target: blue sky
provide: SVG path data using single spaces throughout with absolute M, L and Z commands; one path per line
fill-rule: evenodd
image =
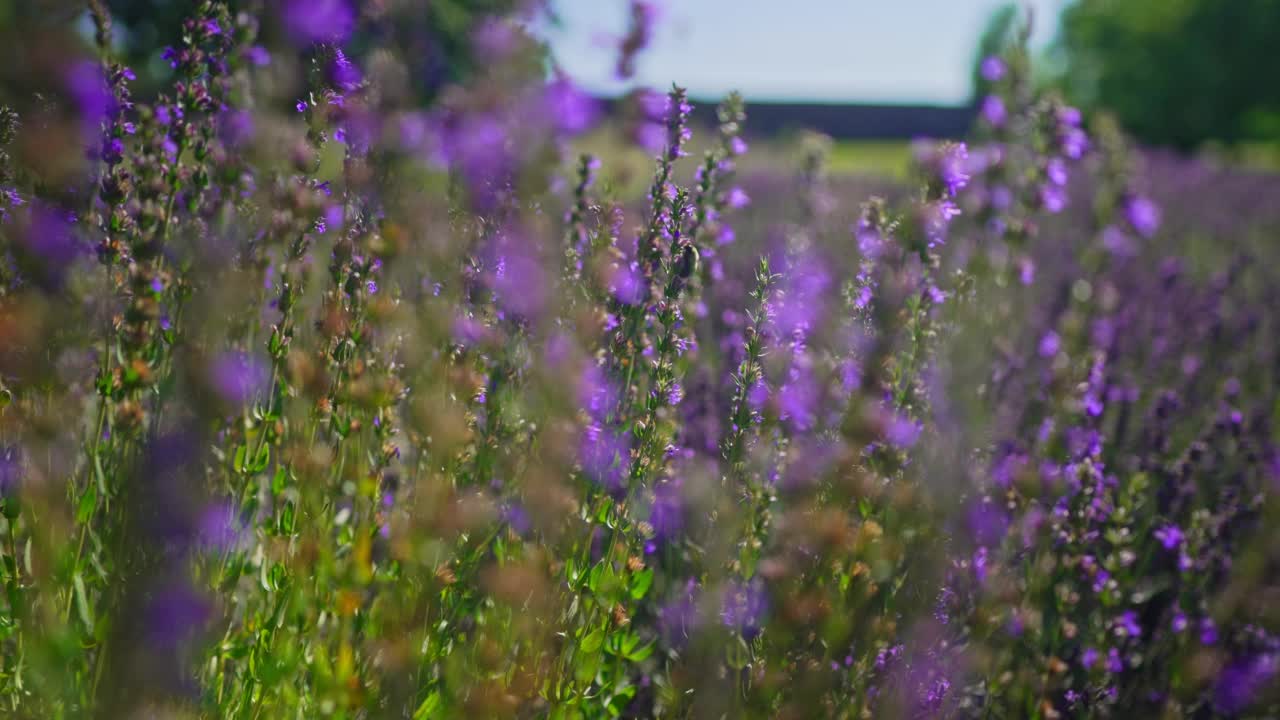
M 688 88 L 694 97 L 716 97 L 736 88 L 752 99 L 958 104 L 968 100 L 972 56 L 979 33 L 1002 0 L 659 0 L 663 10 L 652 44 L 640 57 L 632 84 L 618 83 L 613 77 L 616 39 L 626 28 L 626 0 L 553 0 L 564 26 L 544 30 L 562 67 L 587 90 L 612 95 L 636 83 L 665 89 L 674 81 Z M 1043 45 L 1051 39 L 1064 0 L 1028 0 L 1038 18 L 1033 44 Z

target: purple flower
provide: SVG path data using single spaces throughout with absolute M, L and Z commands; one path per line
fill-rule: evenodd
M 249 111 L 241 110 L 235 110 L 222 113 L 220 117 L 220 128 L 223 139 L 230 147 L 237 147 L 243 145 L 253 137 L 255 131 L 253 117 Z
M 677 590 L 676 596 L 659 608 L 657 613 L 659 629 L 664 640 L 670 647 L 682 647 L 701 623 L 698 611 L 699 588 L 695 580 L 691 578 L 687 581 L 683 590 Z
M 659 122 L 642 122 L 637 125 L 632 133 L 632 138 L 636 145 L 651 153 L 661 152 L 666 142 L 666 129 L 664 124 Z
M 992 83 L 997 82 L 1005 77 L 1007 69 L 1006 65 L 1003 60 L 995 56 L 987 56 L 981 61 L 980 68 L 980 73 L 983 79 Z
M 210 369 L 210 383 L 224 401 L 232 405 L 243 406 L 267 390 L 270 379 L 269 368 L 255 358 L 244 353 L 229 351 L 221 354 L 212 363 Z
M 1001 211 L 1007 210 L 1012 206 L 1013 200 L 1013 194 L 1010 188 L 1004 185 L 996 185 L 991 188 L 990 195 L 990 201 L 992 208 Z
M 510 503 L 503 506 L 500 513 L 501 520 L 519 535 L 527 535 L 531 528 L 531 524 L 529 516 L 524 507 L 517 503 Z
M 96 132 L 100 125 L 115 108 L 116 102 L 100 67 L 96 62 L 82 61 L 73 65 L 65 76 L 66 86 L 79 112 L 82 126 L 88 134 Z
M 1170 524 L 1156 530 L 1154 534 L 1161 544 L 1167 550 L 1175 550 L 1184 540 L 1184 533 L 1175 525 Z
M 1107 670 L 1113 674 L 1117 674 L 1123 671 L 1124 667 L 1123 660 L 1117 648 L 1111 648 L 1108 653 L 1107 662 Z
M 1181 609 L 1175 611 L 1171 624 L 1172 629 L 1176 633 L 1183 633 L 1189 625 L 1187 616 Z
M 819 397 L 819 388 L 809 372 L 801 372 L 784 384 L 779 391 L 778 398 L 781 419 L 795 432 L 805 432 L 813 428 Z
M 763 583 L 758 577 L 746 582 L 731 581 L 723 590 L 720 617 L 724 625 L 741 633 L 745 639 L 751 640 L 759 634 L 766 607 L 767 599 Z
M 596 123 L 599 113 L 596 101 L 579 89 L 568 78 L 560 77 L 546 85 L 543 95 L 544 112 L 553 120 L 558 131 L 565 135 L 578 135 L 588 130 Z
M 1118 257 L 1130 257 L 1137 254 L 1137 247 L 1134 241 L 1122 230 L 1114 225 L 1109 225 L 1101 231 L 1101 243 L 1106 250 Z
M 212 608 L 208 600 L 186 585 L 182 584 L 166 588 L 152 596 L 144 611 L 148 638 L 152 647 L 159 650 L 172 650 L 185 641 L 194 637 L 211 614 Z
M 18 489 L 23 476 L 21 456 L 17 447 L 13 446 L 0 446 L 0 499 L 11 497 Z
M 1218 633 L 1216 625 L 1212 619 L 1206 617 L 1200 621 L 1200 643 L 1207 646 L 1215 645 L 1218 641 Z
M 498 18 L 490 17 L 483 20 L 471 34 L 471 42 L 473 50 L 478 57 L 491 61 L 500 60 L 508 56 L 518 47 L 520 40 L 520 35 L 516 30 L 512 23 Z
M 1087 670 L 1093 668 L 1096 664 L 1099 658 L 1099 653 L 1095 648 L 1089 647 L 1083 650 L 1080 660 L 1082 667 Z
M 1061 186 L 1053 184 L 1045 184 L 1040 189 L 1040 197 L 1041 203 L 1045 210 L 1052 214 L 1056 214 L 1065 209 L 1067 202 L 1067 197 L 1065 192 Z
M 269 52 L 262 46 L 256 45 L 249 48 L 245 51 L 245 57 L 253 64 L 259 66 L 265 66 L 270 64 L 271 57 Z
M 1010 525 L 1009 515 L 994 502 L 976 502 L 971 508 L 968 514 L 968 525 L 974 543 L 983 546 L 995 546 L 999 544 L 1006 534 Z
M 953 219 L 961 214 L 959 207 L 949 199 L 943 199 L 936 202 L 928 203 L 922 208 L 922 217 L 925 234 L 932 248 L 945 242 L 950 224 Z
M 1069 177 L 1067 165 L 1063 159 L 1059 157 L 1049 158 L 1046 164 L 1045 171 L 1048 181 L 1053 185 L 1061 187 L 1067 184 Z
M 630 305 L 640 304 L 644 297 L 645 291 L 643 279 L 635 262 L 615 266 L 608 278 L 607 283 L 611 292 L 618 301 Z
M 280 17 L 291 40 L 299 46 L 307 46 L 317 42 L 345 43 L 353 31 L 356 20 L 356 14 L 347 0 L 286 0 L 279 6 Z
M 1259 693 L 1271 686 L 1280 670 L 1280 655 L 1271 653 L 1259 655 L 1249 660 L 1236 661 L 1225 668 L 1219 675 L 1214 687 L 1214 703 L 1220 711 L 1233 716 L 1245 711 L 1256 700 Z
M 1060 348 L 1060 340 L 1058 334 L 1050 329 L 1041 339 L 1039 345 L 1039 353 L 1042 357 L 1049 358 L 1056 356 Z
M 1125 219 L 1137 234 L 1144 238 L 1149 238 L 1153 236 L 1159 227 L 1161 220 L 1161 212 L 1159 207 L 1147 197 L 1139 195 L 1133 195 L 1126 200 L 1123 208 Z
M 649 511 L 649 522 L 654 531 L 654 539 L 660 543 L 672 540 L 684 527 L 684 503 L 681 493 L 681 487 L 677 481 L 668 481 L 658 484 L 654 491 L 654 499 Z
M 329 75 L 333 84 L 344 92 L 350 92 L 357 89 L 363 78 L 361 71 L 346 55 L 340 48 L 335 50 L 335 56 L 329 68 Z
M 937 173 L 949 196 L 955 197 L 961 189 L 967 186 L 970 179 L 967 169 L 969 158 L 967 146 L 963 143 L 947 143 L 936 156 Z
M 998 95 L 988 95 L 982 100 L 979 111 L 982 117 L 987 123 L 993 127 L 998 128 L 1003 126 L 1007 120 L 1007 111 L 1003 101 Z
M 1083 118 L 1082 114 L 1079 109 L 1069 106 L 1065 106 L 1058 109 L 1057 114 L 1057 119 L 1060 125 L 1070 128 L 1079 128 L 1082 122 Z
M 1131 638 L 1136 638 L 1141 636 L 1142 629 L 1135 612 L 1131 610 L 1124 612 L 1116 621 L 1116 627 L 1118 631 Z
M 248 541 L 250 532 L 241 521 L 233 505 L 228 502 L 213 504 L 201 513 L 197 525 L 198 542 L 204 549 L 225 552 L 244 547 Z
M 587 475 L 611 493 L 617 494 L 625 490 L 631 449 L 631 438 L 629 433 L 602 428 L 596 423 L 585 428 L 580 446 L 579 458 Z
M 885 439 L 891 444 L 899 448 L 906 449 L 912 447 L 919 438 L 923 426 L 904 415 L 894 414 L 889 421 L 885 431 Z
M 1082 130 L 1077 127 L 1071 127 L 1062 131 L 1059 140 L 1064 155 L 1070 159 L 1081 159 L 1088 148 L 1089 144 L 1087 135 Z

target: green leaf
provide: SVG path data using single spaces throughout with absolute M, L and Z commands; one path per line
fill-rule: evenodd
M 598 653 L 603 645 L 604 639 L 604 633 L 599 629 L 593 631 L 584 637 L 580 645 L 580 651 L 585 654 L 594 654 Z
M 81 573 L 77 572 L 73 578 L 76 605 L 80 619 L 88 631 L 92 632 L 95 626 L 94 619 L 87 598 L 87 594 Z
M 86 486 L 79 499 L 76 513 L 77 523 L 82 524 L 86 523 L 92 516 L 93 512 L 96 508 L 98 499 L 98 492 L 97 485 L 91 483 Z
M 750 650 L 743 639 L 739 636 L 736 641 L 728 644 L 726 661 L 729 667 L 735 670 L 741 670 L 747 667 L 750 663 Z
M 646 568 L 646 569 L 634 575 L 631 583 L 630 594 L 633 600 L 640 600 L 647 594 L 653 582 L 654 572 L 652 568 Z
M 625 657 L 628 661 L 635 663 L 641 662 L 648 658 L 654 651 L 656 640 L 651 642 L 633 651 L 626 654 Z
M 440 713 L 443 707 L 443 703 L 439 691 L 432 691 L 419 706 L 412 717 L 415 720 L 429 720 L 433 718 L 440 717 Z
M 253 473 L 258 473 L 264 471 L 269 466 L 270 456 L 270 446 L 264 443 L 261 447 L 255 460 L 251 465 L 250 470 Z

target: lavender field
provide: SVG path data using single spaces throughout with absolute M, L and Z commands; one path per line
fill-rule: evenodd
M 750 105 L 735 93 L 720 100 L 715 126 L 695 125 L 685 90 L 638 88 L 607 110 L 563 73 L 525 24 L 542 3 L 307 0 L 175 3 L 187 17 L 145 68 L 128 66 L 112 2 L 50 3 L 0 3 L 0 210 L 0 717 L 27 718 L 1280 718 L 1280 177 L 1137 144 L 1108 112 L 1082 113 L 1036 82 L 1025 33 L 980 63 L 981 107 L 970 137 L 915 141 L 909 178 L 829 171 L 832 139 L 810 132 L 784 143 L 752 134 Z M 618 77 L 630 78 L 655 22 L 650 3 L 636 1 L 616 54 Z M 591 133 L 607 132 L 615 152 L 582 152 Z

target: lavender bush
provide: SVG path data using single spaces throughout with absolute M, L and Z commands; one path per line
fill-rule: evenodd
M 1278 296 L 1273 237 L 1280 181 L 1133 150 L 1108 117 L 1089 118 L 1033 88 L 1024 38 L 980 66 L 986 97 L 971 141 L 919 144 L 915 182 L 880 186 L 825 174 L 826 137 L 805 136 L 796 166 L 741 173 L 750 127 L 742 99 L 726 97 L 694 158 L 686 92 L 636 92 L 627 130 L 656 157 L 652 182 L 638 199 L 600 158 L 572 154 L 572 140 L 604 119 L 523 28 L 539 6 L 315 2 L 199 2 L 145 79 L 118 62 L 109 10 L 90 0 L 91 31 L 16 14 L 2 33 L 26 64 L 5 70 L 0 129 L 0 703 L 10 717 L 444 718 L 515 717 L 1273 717 L 1280 713 L 1280 506 Z M 628 78 L 658 16 L 651 3 L 634 0 L 616 71 Z M 441 70 L 440 46 L 467 60 Z

